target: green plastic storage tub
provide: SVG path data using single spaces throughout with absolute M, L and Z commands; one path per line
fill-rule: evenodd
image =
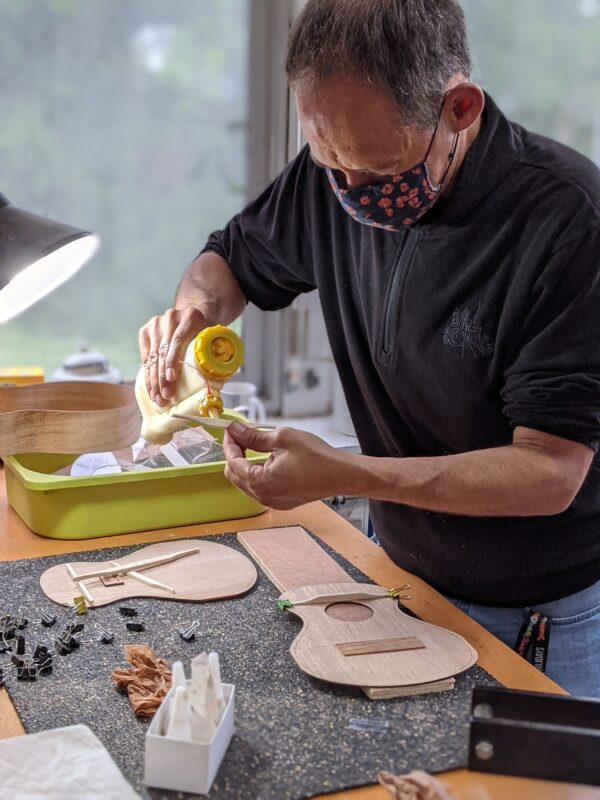
M 164 528 L 253 516 L 266 509 L 232 485 L 224 476 L 224 461 L 184 467 L 172 467 L 147 471 L 81 477 L 59 476 L 51 474 L 75 461 L 76 455 L 42 454 L 23 454 L 4 458 L 8 502 L 32 531 L 46 537 L 60 539 L 84 539 L 143 530 Z M 258 464 L 269 456 L 248 451 L 246 456 Z M 222 439 L 222 431 L 215 431 L 215 438 Z

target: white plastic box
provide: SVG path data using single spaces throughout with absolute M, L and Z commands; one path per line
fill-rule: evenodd
M 190 740 L 172 739 L 160 734 L 167 706 L 174 693 L 170 690 L 154 717 L 147 732 L 145 743 L 145 770 L 144 783 L 149 786 L 177 791 L 201 794 L 208 794 L 234 732 L 234 684 L 222 683 L 223 694 L 226 705 L 223 714 L 210 743 L 203 744 Z

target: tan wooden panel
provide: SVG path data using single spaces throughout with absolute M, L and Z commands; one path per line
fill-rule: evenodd
M 299 526 L 279 528 L 245 531 L 238 534 L 238 539 L 253 556 L 274 585 L 282 592 L 304 586 L 322 584 L 343 583 L 351 580 L 343 568 L 332 558 Z
M 50 599 L 63 605 L 72 606 L 74 596 L 82 593 L 67 567 L 69 563 L 76 576 L 92 572 L 112 568 L 117 564 L 125 568 L 144 559 L 172 555 L 185 549 L 198 550 L 180 559 L 142 570 L 140 575 L 160 582 L 175 589 L 175 593 L 141 583 L 128 575 L 123 576 L 124 584 L 105 586 L 100 577 L 91 577 L 85 581 L 84 586 L 92 601 L 88 605 L 101 606 L 132 597 L 169 599 L 181 601 L 205 601 L 236 596 L 249 590 L 255 584 L 257 577 L 256 569 L 250 559 L 230 547 L 205 540 L 192 540 L 183 545 L 179 542 L 166 542 L 154 544 L 132 552 L 114 562 L 67 562 L 51 567 L 43 573 L 40 579 L 41 588 Z

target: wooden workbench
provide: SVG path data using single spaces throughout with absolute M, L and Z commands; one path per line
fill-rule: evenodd
M 479 665 L 507 687 L 526 690 L 563 693 L 562 689 L 531 666 L 498 640 L 461 612 L 424 582 L 399 568 L 376 546 L 348 523 L 322 503 L 311 503 L 292 511 L 270 511 L 252 518 L 78 541 L 51 540 L 33 534 L 6 502 L 3 468 L 0 468 L 0 560 L 11 560 L 53 555 L 119 545 L 135 545 L 162 540 L 214 535 L 230 531 L 298 524 L 307 528 L 373 580 L 384 586 L 395 586 L 410 582 L 412 599 L 405 603 L 423 619 L 461 633 L 479 652 Z M 600 789 L 474 773 L 467 770 L 456 770 L 439 776 L 452 790 L 458 800 L 600 800 Z M 22 734 L 23 728 L 5 690 L 0 688 L 0 739 Z M 323 800 L 385 800 L 390 797 L 382 788 L 374 786 L 327 795 Z

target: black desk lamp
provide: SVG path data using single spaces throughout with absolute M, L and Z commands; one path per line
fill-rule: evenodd
M 4 456 L 17 453 L 64 453 L 102 452 L 116 450 L 133 443 L 139 438 L 140 414 L 132 388 L 111 384 L 58 382 L 44 385 L 0 388 L 0 453 Z M 0 193 L 0 323 L 11 319 L 71 277 L 97 250 L 100 238 L 90 233 L 14 207 Z
M 8 321 L 50 292 L 69 278 L 92 257 L 99 245 L 99 238 L 93 234 L 24 210 L 11 205 L 4 196 L 0 193 L 0 323 Z

